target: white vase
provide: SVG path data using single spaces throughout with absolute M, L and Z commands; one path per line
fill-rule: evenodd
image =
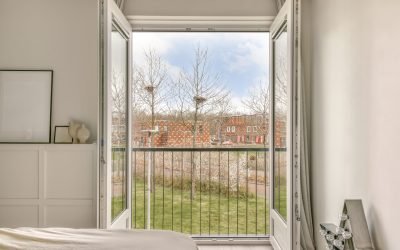
M 73 143 L 76 144 L 78 143 L 77 133 L 78 129 L 81 125 L 82 124 L 72 121 L 70 121 L 69 126 L 69 127 L 68 131 L 73 140 Z
M 90 131 L 86 128 L 85 124 L 83 124 L 78 128 L 77 133 L 77 138 L 79 139 L 79 143 L 83 144 L 86 143 L 90 136 Z

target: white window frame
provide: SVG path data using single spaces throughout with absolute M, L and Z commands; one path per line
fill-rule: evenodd
M 270 32 L 271 25 L 275 18 L 275 16 L 200 16 L 142 16 L 128 15 L 127 18 L 133 28 L 132 32 L 168 32 L 181 31 L 194 32 L 198 31 L 217 32 Z M 262 244 L 271 245 L 269 237 L 265 238 L 257 237 L 257 239 L 241 239 L 239 244 Z M 207 244 L 211 242 L 218 244 L 219 240 L 215 241 L 215 239 L 197 239 L 195 242 Z M 251 134 L 251 126 L 247 126 L 246 132 Z M 248 136 L 245 136 L 245 142 L 248 142 Z
M 153 31 L 151 32 L 160 31 L 207 31 L 211 32 L 216 31 L 252 31 L 256 32 L 258 31 L 269 32 L 271 25 L 276 16 L 157 16 L 135 15 L 128 15 L 126 17 L 133 27 L 133 31 Z
M 234 127 L 236 126 L 232 126 L 231 128 L 231 132 L 235 133 L 236 128 Z
M 230 129 L 232 127 L 228 126 L 226 128 L 226 132 L 229 133 L 231 132 Z

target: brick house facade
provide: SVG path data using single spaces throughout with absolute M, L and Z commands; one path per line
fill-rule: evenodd
M 233 115 L 224 117 L 221 119 L 210 119 L 210 121 L 198 121 L 197 127 L 196 142 L 196 147 L 216 145 L 245 145 L 249 144 L 260 145 L 269 145 L 268 135 L 269 131 L 269 125 L 268 120 L 263 119 L 262 115 Z M 154 134 L 152 138 L 154 147 L 191 147 L 193 142 L 192 140 L 193 132 L 192 126 L 190 122 L 184 122 L 177 120 L 155 120 L 155 128 L 158 132 Z M 133 124 L 132 139 L 132 145 L 138 147 L 148 146 L 150 136 L 148 131 L 151 130 L 151 125 L 147 122 L 137 122 Z M 276 127 L 275 142 L 277 147 L 284 147 L 286 142 L 286 138 L 284 138 L 286 128 L 285 123 L 281 118 L 276 121 Z
M 155 147 L 191 147 L 193 144 L 193 126 L 191 122 L 186 122 L 171 120 L 156 120 L 154 130 L 157 130 L 158 132 L 154 134 L 152 139 L 153 141 L 152 145 Z M 150 139 L 149 132 L 145 132 L 151 129 L 149 122 L 138 122 L 133 125 L 133 138 L 132 142 L 134 146 L 148 146 L 149 140 Z M 205 146 L 210 145 L 210 130 L 209 123 L 198 121 L 197 124 L 196 141 L 195 139 L 196 146 Z

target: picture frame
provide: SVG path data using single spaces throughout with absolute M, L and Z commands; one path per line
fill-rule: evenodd
M 34 69 L 0 69 L 0 144 L 47 144 L 51 143 L 52 114 L 53 76 L 53 70 L 47 69 L 40 70 Z
M 73 143 L 73 139 L 70 135 L 68 131 L 69 131 L 69 126 L 55 126 L 54 135 L 54 143 L 57 144 L 71 144 Z

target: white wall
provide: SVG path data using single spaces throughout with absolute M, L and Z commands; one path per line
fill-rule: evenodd
M 317 0 L 312 2 L 312 76 L 312 181 L 314 218 L 316 233 L 320 222 L 338 223 L 338 215 L 346 198 L 359 198 L 363 199 L 368 221 L 376 249 L 398 249 L 398 228 L 400 220 L 400 164 L 398 159 L 400 119 L 400 67 L 400 32 L 399 25 L 400 1 L 394 0 L 381 1 L 367 0 L 341 0 L 329 1 Z M 317 233 L 318 249 L 325 249 L 321 238 Z
M 238 16 L 275 16 L 277 11 L 275 0 L 195 0 L 148 0 L 125 0 L 124 13 L 127 15 L 139 15 L 162 16 Z
M 0 69 L 54 69 L 53 112 L 53 130 L 55 125 L 67 125 L 70 119 L 76 119 L 87 123 L 92 135 L 91 140 L 96 139 L 97 129 L 98 81 L 98 13 L 97 0 L 0 0 Z

